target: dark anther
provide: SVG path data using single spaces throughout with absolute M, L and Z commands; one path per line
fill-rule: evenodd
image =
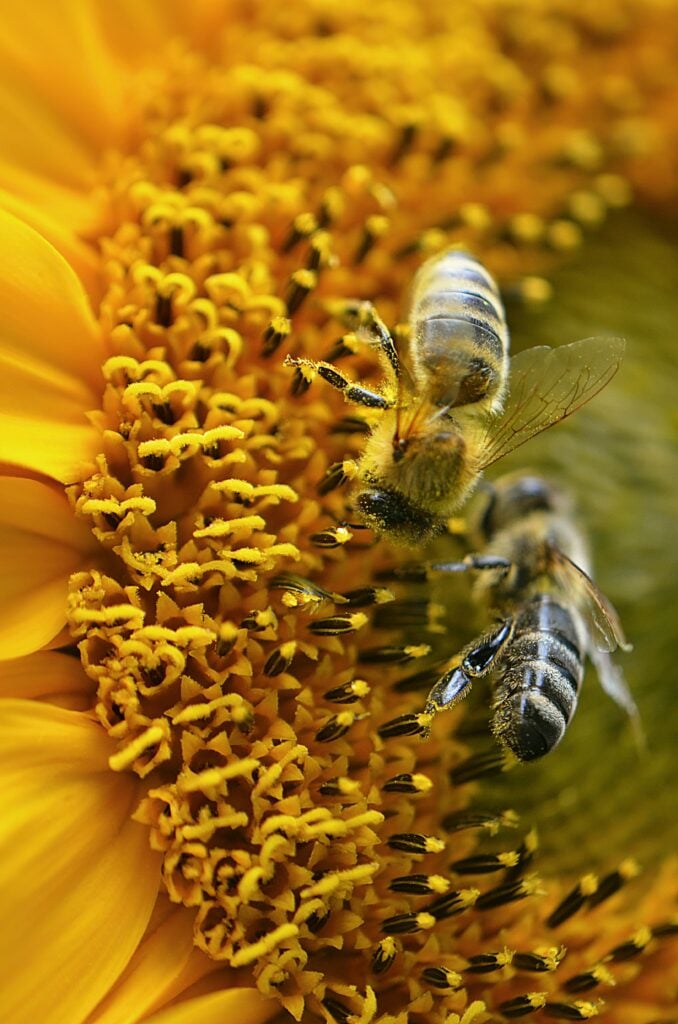
M 368 423 L 358 417 L 350 416 L 346 416 L 336 422 L 330 429 L 330 434 L 344 434 L 353 435 L 351 434 L 365 435 L 369 434 L 371 429 Z M 338 358 L 335 352 L 332 361 Z
M 395 892 L 402 892 L 414 895 L 430 895 L 434 891 L 431 886 L 430 876 L 423 874 L 411 874 L 413 875 L 402 876 L 394 878 L 389 884 L 389 890 Z
M 337 462 L 328 467 L 323 477 L 319 482 L 316 489 L 319 495 L 323 496 L 329 493 L 346 482 L 348 478 L 345 472 L 343 462 Z
M 477 909 L 489 909 L 504 905 L 521 899 L 526 897 L 528 893 L 521 880 L 518 882 L 502 885 L 480 894 L 476 902 Z
M 171 405 L 166 401 L 153 403 L 153 410 L 156 417 L 163 423 L 167 425 L 173 425 L 175 421 L 175 417 Z
M 419 778 L 414 776 L 410 773 L 402 773 L 393 777 L 383 784 L 382 789 L 385 792 L 393 792 L 413 794 L 420 793 L 426 791 L 424 786 L 422 786 L 422 780 L 425 785 L 425 777 Z
M 336 716 L 332 716 L 316 734 L 316 740 L 319 742 L 331 742 L 344 736 L 350 727 L 350 723 L 347 724 L 338 722 Z
M 465 969 L 466 973 L 481 974 L 491 973 L 502 968 L 506 965 L 506 959 L 495 953 L 486 953 L 470 956 L 468 959 L 468 965 Z
M 189 356 L 190 360 L 203 363 L 207 361 L 212 353 L 212 350 L 199 342 L 196 342 L 193 347 Z
M 545 1003 L 543 1012 L 545 1016 L 556 1019 L 572 1021 L 580 1021 L 590 1019 L 591 1015 L 587 1007 L 579 1009 L 576 1005 L 557 1003 Z
M 536 1001 L 529 995 L 523 995 L 500 1003 L 498 1007 L 499 1012 L 505 1017 L 511 1019 L 515 1019 L 532 1014 L 543 1006 L 543 1002 Z
M 410 123 L 403 126 L 400 137 L 393 152 L 390 162 L 390 166 L 395 166 L 410 149 L 417 133 L 417 124 Z
M 349 704 L 357 702 L 363 694 L 356 692 L 354 681 L 350 681 L 340 686 L 332 689 L 324 693 L 324 699 L 334 703 L 345 704 Z
M 141 462 L 145 468 L 156 472 L 160 471 L 164 466 L 164 457 L 158 454 L 153 454 L 142 457 Z
M 397 954 L 397 949 L 393 939 L 384 939 L 379 942 L 372 955 L 371 969 L 374 974 L 380 975 L 386 973 L 393 963 Z
M 587 899 L 586 895 L 582 890 L 581 884 L 577 883 L 575 886 L 554 910 L 546 920 L 546 924 L 550 927 L 556 927 L 563 923 L 571 917 L 583 906 Z
M 270 677 L 274 677 L 287 671 L 292 662 L 292 657 L 284 657 L 279 649 L 275 649 L 269 656 L 264 666 L 264 675 Z
M 381 929 L 386 935 L 401 934 L 408 934 L 415 933 L 421 930 L 421 926 L 418 920 L 418 915 L 413 913 L 406 913 L 391 917 L 383 921 Z
M 393 849 L 412 854 L 424 854 L 431 851 L 431 838 L 422 834 L 410 833 L 399 833 L 391 836 L 387 841 L 388 846 Z
M 327 910 L 323 913 L 313 912 L 306 920 L 306 924 L 310 931 L 316 934 L 321 930 L 328 920 L 331 912 Z
M 338 1024 L 347 1024 L 348 1019 L 352 1014 L 352 1010 L 337 999 L 328 995 L 322 1000 L 322 1004 L 333 1019 Z
M 158 294 L 156 300 L 156 321 L 161 327 L 169 328 L 173 322 L 172 299 L 171 295 L 165 296 Z
M 183 258 L 184 256 L 184 242 L 185 238 L 183 228 L 179 226 L 174 226 L 170 229 L 169 244 L 170 255 Z
M 454 989 L 459 988 L 461 984 L 461 980 L 458 974 L 444 967 L 427 967 L 422 973 L 421 978 L 423 982 L 437 988 L 446 989 Z
M 421 720 L 421 716 L 417 714 L 405 714 L 385 723 L 379 727 L 378 733 L 381 738 L 390 738 L 400 736 L 408 736 L 421 734 L 424 731 L 425 727 Z
M 441 139 L 437 147 L 432 155 L 432 161 L 435 165 L 441 163 L 454 153 L 457 146 L 456 140 L 449 136 L 444 136 Z

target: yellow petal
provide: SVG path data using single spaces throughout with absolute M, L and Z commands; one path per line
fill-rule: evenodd
M 98 442 L 98 432 L 84 419 L 87 411 L 98 405 L 102 388 L 101 365 L 104 355 L 103 342 L 83 290 L 73 270 L 46 239 L 12 215 L 0 209 L 0 247 L 8 254 L 0 281 L 0 461 L 29 468 L 67 482 L 75 478 L 82 462 L 91 459 Z
M 92 706 L 95 689 L 95 683 L 87 677 L 78 659 L 65 654 L 49 651 L 42 651 L 21 658 L 0 662 L 0 698 L 10 697 L 43 700 L 59 706 L 83 711 Z
M 219 991 L 187 999 L 144 1019 L 146 1024 L 223 1024 L 231 1021 L 240 1024 L 261 1024 L 273 1018 L 280 1009 L 278 1001 L 264 998 L 255 988 L 234 988 Z
M 100 259 L 94 247 L 78 238 L 74 232 L 74 228 L 79 219 L 78 214 L 70 215 L 64 210 L 64 216 L 57 219 L 46 210 L 44 204 L 40 206 L 0 189 L 0 209 L 6 210 L 34 229 L 56 249 L 77 274 L 93 305 L 99 302 L 102 294 L 103 284 Z
M 161 896 L 146 934 L 127 967 L 112 990 L 92 1014 L 88 1024 L 134 1024 L 147 1014 L 168 1003 L 208 972 L 223 969 L 194 946 L 193 937 L 194 911 L 172 905 Z
M 22 477 L 0 477 L 0 617 L 0 659 L 9 659 L 33 652 L 47 644 L 64 626 L 69 575 L 80 567 L 93 540 L 87 529 L 72 513 L 65 495 L 54 486 Z
M 8 700 L 0 701 L 0 894 L 4 922 L 0 938 L 1 985 L 0 990 L 0 1019 L 15 1024 L 80 1024 L 116 980 L 133 953 L 149 920 L 159 884 L 159 860 L 149 847 L 145 829 L 129 819 L 138 797 L 136 780 L 110 772 L 106 763 L 112 747 L 101 727 L 85 715 L 32 701 Z
M 58 4 L 5 4 L 3 11 L 3 31 L 0 40 L 0 121 L 3 129 L 5 162 L 43 175 L 47 179 L 84 189 L 93 185 L 100 152 L 104 147 L 117 145 L 125 113 L 123 101 L 124 71 L 108 47 L 92 4 L 82 0 L 61 0 Z

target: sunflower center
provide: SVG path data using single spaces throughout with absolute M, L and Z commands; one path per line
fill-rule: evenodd
M 163 83 L 163 105 L 149 93 L 138 153 L 120 160 L 110 192 L 112 232 L 100 241 L 107 286 L 99 315 L 110 344 L 99 423 L 102 447 L 94 472 L 70 493 L 77 514 L 87 519 L 101 545 L 101 562 L 72 579 L 68 616 L 86 671 L 98 684 L 96 715 L 118 746 L 110 767 L 146 778 L 149 792 L 136 814 L 163 855 L 163 878 L 170 899 L 195 909 L 195 942 L 215 960 L 251 969 L 262 992 L 275 992 L 298 1019 L 309 1004 L 320 1016 L 368 1022 L 377 1014 L 375 989 L 387 977 L 382 1013 L 417 1012 L 434 1022 L 465 1006 L 461 973 L 483 949 L 478 926 L 462 956 L 443 923 L 474 908 L 489 914 L 536 891 L 534 880 L 522 878 L 535 842 L 466 864 L 467 840 L 455 841 L 457 875 L 504 872 L 501 883 L 482 888 L 451 881 L 441 818 L 454 834 L 514 824 L 510 814 L 466 815 L 463 785 L 484 767 L 458 768 L 453 791 L 447 773 L 465 754 L 456 739 L 421 747 L 411 693 L 436 679 L 436 664 L 423 660 L 409 683 L 390 690 L 392 667 L 430 656 L 431 611 L 426 594 L 409 600 L 374 582 L 394 556 L 353 523 L 340 486 L 373 420 L 351 414 L 341 397 L 284 365 L 289 352 L 318 360 L 352 357 L 356 380 L 380 374 L 376 360 L 338 321 L 347 303 L 369 298 L 393 324 L 408 280 L 424 254 L 455 243 L 485 250 L 495 269 L 529 298 L 540 282 L 517 285 L 516 278 L 579 242 L 581 227 L 627 199 L 628 186 L 615 172 L 614 140 L 574 131 L 583 85 L 574 68 L 562 68 L 563 35 L 531 35 L 532 85 L 521 72 L 520 31 L 509 15 L 505 28 L 517 58 L 507 58 L 479 8 L 432 27 L 411 7 L 408 16 L 370 27 L 359 44 L 338 24 L 309 15 L 308 46 L 297 48 L 282 25 L 241 39 L 244 63 L 209 69 L 191 55 L 179 55 Z M 544 131 L 527 147 L 518 120 L 543 107 L 554 113 Z M 537 970 L 555 971 L 560 954 L 552 952 L 536 956 Z M 514 954 L 504 950 L 485 969 L 502 971 Z M 608 125 L 606 104 L 588 121 Z M 547 998 L 537 993 L 527 1010 L 544 1007 Z

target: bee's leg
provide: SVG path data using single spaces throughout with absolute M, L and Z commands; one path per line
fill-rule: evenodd
M 431 719 L 438 713 L 451 707 L 466 696 L 472 686 L 474 679 L 466 673 L 456 657 L 453 665 L 434 685 L 428 695 L 424 709 L 424 715 L 430 716 Z M 430 721 L 422 734 L 425 739 L 430 735 Z
M 337 313 L 342 323 L 368 344 L 378 347 L 386 358 L 396 378 L 400 377 L 400 365 L 397 350 L 392 334 L 378 314 L 373 304 L 368 301 L 357 301 L 347 303 Z
M 508 574 L 513 566 L 513 562 L 498 556 L 487 556 L 470 554 L 460 561 L 448 562 L 432 562 L 412 563 L 401 566 L 391 572 L 392 577 L 410 582 L 423 582 L 429 579 L 433 575 L 440 574 L 466 572 L 471 570 L 486 571 L 495 571 L 500 579 Z
M 493 669 L 497 659 L 510 641 L 514 625 L 513 619 L 508 619 L 501 623 L 496 629 L 475 640 L 453 659 L 451 667 L 435 684 L 428 695 L 423 713 L 432 717 L 439 712 L 452 706 L 467 695 L 475 679 L 484 676 Z M 423 736 L 430 734 L 430 722 Z
M 387 409 L 393 407 L 393 402 L 381 394 L 354 383 L 335 367 L 328 363 L 296 358 L 288 356 L 285 361 L 285 365 L 295 367 L 297 374 L 294 385 L 294 391 L 298 394 L 304 392 L 316 376 L 320 376 L 333 387 L 343 393 L 346 400 L 370 408 Z

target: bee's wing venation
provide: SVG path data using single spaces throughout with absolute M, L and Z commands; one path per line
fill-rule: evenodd
M 623 339 L 598 337 L 583 340 L 554 349 L 547 346 L 534 347 L 518 354 L 511 361 L 508 396 L 503 413 L 489 423 L 485 434 L 480 464 L 481 470 L 497 461 L 537 434 L 570 415 L 587 402 L 606 386 L 620 367 L 625 344 Z
M 590 626 L 589 633 L 592 642 L 599 651 L 610 652 L 618 648 L 627 651 L 632 649 L 626 638 L 618 615 L 614 607 L 586 572 L 561 551 L 551 548 L 552 572 L 565 593 L 572 593 Z

